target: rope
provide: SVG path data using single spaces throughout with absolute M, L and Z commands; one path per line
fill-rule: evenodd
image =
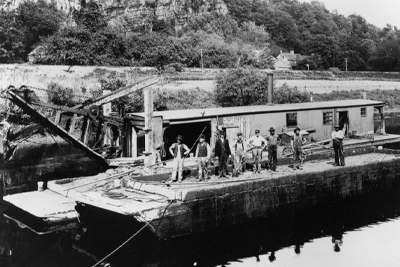
M 38 90 L 40 91 L 51 92 L 52 90 L 41 88 L 30 86 L 25 86 L 29 89 Z M 75 94 L 74 92 L 74 96 L 82 97 L 83 98 L 90 99 L 93 97 L 89 97 L 85 95 Z
M 206 125 L 196 140 L 192 146 L 189 151 L 189 153 L 187 153 L 183 159 L 186 159 L 187 157 L 190 153 L 193 148 L 197 143 L 200 138 L 200 137 L 203 133 L 207 127 Z
M 81 163 L 77 161 L 72 158 L 71 158 L 69 154 L 64 151 L 66 150 L 63 150 L 61 146 L 55 139 L 52 134 L 52 133 L 49 132 L 49 131 L 45 131 L 48 132 L 51 137 L 58 146 L 61 151 L 72 161 L 76 162 L 76 163 L 80 164 Z
M 141 228 L 124 242 L 119 246 L 111 252 L 106 256 L 95 264 L 91 266 L 94 267 L 98 266 L 98 265 L 109 257 L 125 245 L 138 234 L 152 222 L 158 215 L 158 213 L 149 221 Z

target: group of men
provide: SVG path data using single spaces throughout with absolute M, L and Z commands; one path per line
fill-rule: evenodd
M 268 152 L 269 171 L 276 171 L 277 165 L 277 156 L 278 146 L 282 141 L 276 133 L 275 135 L 275 130 L 272 126 L 269 130 L 270 134 L 265 138 L 259 134 L 261 130 L 255 129 L 255 135 L 248 140 L 247 146 L 243 138 L 242 132 L 237 133 L 237 138 L 234 147 L 234 165 L 236 173 L 239 174 L 244 170 L 243 163 L 245 155 L 248 151 L 252 152 L 254 162 L 253 169 L 254 173 L 261 173 L 261 166 L 262 152 L 266 147 Z M 184 144 L 182 136 L 178 134 L 177 141 L 168 149 L 174 158 L 174 163 L 172 177 L 173 182 L 177 180 L 182 183 L 183 162 L 186 156 L 190 153 L 190 149 Z M 230 147 L 229 142 L 226 138 L 226 133 L 221 130 L 215 144 L 215 158 L 218 159 L 219 167 L 219 178 L 227 177 L 229 174 L 227 170 L 227 160 L 233 156 Z M 195 156 L 197 160 L 199 172 L 197 181 L 205 181 L 208 177 L 207 170 L 207 166 L 212 153 L 210 145 L 205 140 L 205 135 L 201 134 L 199 138 L 199 142 L 197 146 Z M 294 131 L 291 141 L 291 145 L 293 149 L 293 170 L 302 169 L 304 156 L 303 146 L 307 140 L 302 136 L 299 126 Z M 332 133 L 332 140 L 335 153 L 335 166 L 344 166 L 343 144 L 344 134 L 340 129 L 339 125 L 334 125 L 335 130 Z

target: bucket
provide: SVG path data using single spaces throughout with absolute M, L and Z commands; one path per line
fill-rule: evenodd
M 42 181 L 38 181 L 37 183 L 38 187 L 38 191 L 43 191 L 44 190 L 43 186 L 43 182 Z

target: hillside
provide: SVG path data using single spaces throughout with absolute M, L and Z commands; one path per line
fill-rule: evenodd
M 11 26 L 7 28 L 0 28 L 0 63 L 26 62 L 29 52 L 39 45 L 43 48 L 32 58 L 33 62 L 45 64 L 134 66 L 152 66 L 163 69 L 168 64 L 180 64 L 187 67 L 201 67 L 222 68 L 242 66 L 249 66 L 257 68 L 273 68 L 272 56 L 276 56 L 281 51 L 293 50 L 298 54 L 313 55 L 303 62 L 298 62 L 298 69 L 305 69 L 307 63 L 312 70 L 328 69 L 332 67 L 344 69 L 344 63 L 347 58 L 349 71 L 400 71 L 400 33 L 398 29 L 389 25 L 382 29 L 368 23 L 362 16 L 354 14 L 347 17 L 335 12 L 328 11 L 322 3 L 317 1 L 306 3 L 296 0 L 179 0 L 119 1 L 115 0 L 77 1 L 58 0 L 53 2 L 41 0 L 35 2 L 23 1 L 7 2 L 3 0 L 0 4 L 3 8 L 0 14 L 0 24 Z

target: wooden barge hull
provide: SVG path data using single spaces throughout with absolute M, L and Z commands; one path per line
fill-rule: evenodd
M 133 202 L 128 206 L 112 209 L 104 201 L 101 205 L 98 199 L 81 195 L 77 201 L 84 203 L 86 208 L 96 207 L 120 213 L 132 217 L 143 224 L 160 239 L 167 239 L 202 231 L 206 231 L 221 227 L 237 224 L 263 217 L 278 209 L 292 209 L 298 207 L 310 207 L 330 202 L 340 201 L 359 196 L 370 194 L 376 191 L 385 191 L 398 190 L 400 186 L 400 160 L 395 152 L 387 151 L 382 152 L 377 151 L 369 154 L 351 156 L 346 158 L 349 166 L 343 167 L 332 167 L 332 160 L 321 160 L 307 163 L 304 170 L 291 171 L 287 166 L 281 166 L 282 172 L 270 174 L 267 170 L 259 176 L 230 179 L 220 183 L 195 185 L 191 183 L 173 185 L 171 189 L 162 188 L 175 193 L 174 197 L 171 192 L 168 202 L 156 204 L 152 203 L 146 207 L 145 203 Z

